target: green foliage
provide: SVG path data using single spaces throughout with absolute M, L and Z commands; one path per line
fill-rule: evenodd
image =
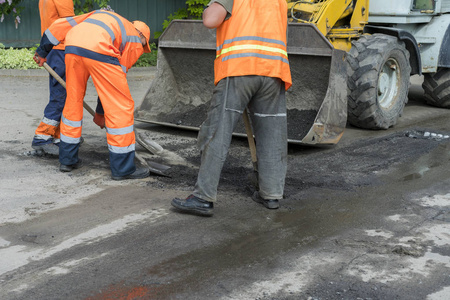
M 15 49 L 11 47 L 12 48 L 7 48 L 2 44 L 0 42 L 0 69 L 20 69 L 24 70 L 31 69 L 38 69 L 40 68 L 33 59 L 37 46 L 30 48 Z M 139 59 L 133 67 L 143 67 L 156 66 L 157 58 L 157 48 L 154 42 L 150 45 L 152 52 L 150 53 L 144 53 Z
M 201 19 L 205 7 L 211 0 L 187 0 L 186 3 L 187 8 L 183 8 L 174 13 L 169 15 L 167 19 L 163 23 L 163 31 L 167 28 L 171 21 L 177 19 Z M 163 32 L 154 32 L 154 39 L 158 39 Z
M 150 44 L 150 45 L 152 52 L 150 53 L 144 53 L 138 60 L 133 67 L 141 67 L 156 66 L 157 60 L 157 48 L 155 43 Z
M 111 11 L 111 7 L 109 5 L 110 0 L 74 0 L 74 6 L 75 14 L 78 15 L 86 13 L 99 8 L 105 8 Z
M 188 10 L 193 19 L 201 19 L 205 6 L 211 1 L 208 0 L 187 0 L 186 3 L 188 6 Z
M 39 67 L 32 58 L 36 50 L 36 47 L 30 48 L 15 49 L 13 48 L 6 49 L 4 45 L 0 43 L 0 69 L 21 69 L 25 70 L 30 69 L 38 69 Z
M 39 69 L 40 67 L 34 62 L 33 57 L 37 47 L 17 49 L 11 48 L 6 49 L 4 45 L 0 43 L 0 69 Z M 74 7 L 77 14 L 81 14 L 90 11 L 99 7 L 101 8 L 110 9 L 108 4 L 111 0 L 74 0 Z M 150 45 L 153 52 L 149 53 L 144 53 L 139 59 L 134 66 L 137 67 L 141 67 L 156 66 L 157 56 L 157 48 L 154 43 Z M 0 9 L 6 7 L 5 3 L 10 7 L 8 1 L 0 4 Z M 3 13 L 9 14 L 12 10 L 10 11 L 0 10 L 0 17 L 2 12 Z M 12 0 L 12 3 L 19 3 L 23 0 Z
M 20 14 L 23 9 L 23 7 L 18 5 L 24 0 L 0 0 L 0 22 L 3 22 L 5 16 L 11 15 L 13 16 L 16 27 L 17 28 L 19 23 L 21 22 L 20 15 Z

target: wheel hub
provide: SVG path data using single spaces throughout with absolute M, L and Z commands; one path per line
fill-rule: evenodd
M 378 95 L 378 101 L 381 108 L 385 109 L 389 109 L 396 101 L 397 96 L 399 91 L 400 69 L 396 60 L 390 57 L 384 64 L 380 73 L 378 81 L 378 85 L 377 89 Z

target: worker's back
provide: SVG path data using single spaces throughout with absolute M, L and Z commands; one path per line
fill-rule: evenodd
M 225 77 L 233 76 L 256 75 L 280 78 L 286 83 L 286 89 L 292 84 L 287 56 L 286 43 L 287 17 L 286 13 L 287 7 L 286 1 L 282 0 L 235 0 L 231 17 L 220 25 L 217 29 L 217 57 L 215 61 L 215 84 Z
M 74 6 L 72 0 L 39 0 L 39 7 L 41 26 L 41 36 L 48 28 L 52 23 L 58 19 L 66 17 L 70 17 L 74 16 Z M 64 50 L 64 42 L 59 45 L 53 48 L 56 49 Z
M 133 42 L 140 43 L 140 40 L 134 27 L 131 23 L 116 13 L 104 11 L 97 11 L 90 15 L 87 19 L 80 23 L 68 32 L 66 38 L 66 47 L 72 47 L 71 53 L 78 54 L 72 50 L 75 46 L 80 51 L 90 51 L 100 54 L 119 58 L 125 47 L 127 42 Z

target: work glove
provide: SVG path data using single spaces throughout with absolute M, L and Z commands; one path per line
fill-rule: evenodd
M 99 126 L 102 130 L 105 126 L 105 119 L 104 115 L 97 113 L 95 113 L 94 116 L 93 120 L 95 124 Z
M 45 58 L 43 58 L 36 53 L 38 52 L 36 52 L 33 58 L 36 63 L 41 67 L 43 66 L 43 64 L 48 60 Z

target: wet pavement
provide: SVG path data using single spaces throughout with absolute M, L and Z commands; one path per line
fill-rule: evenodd
M 194 185 L 199 162 L 195 133 L 140 123 L 135 126 L 165 150 L 155 156 L 139 147 L 138 152 L 146 160 L 170 165 L 170 177 L 151 176 L 147 179 L 117 182 L 110 179 L 105 133 L 93 124 L 87 113 L 83 125 L 84 144 L 79 152 L 85 163 L 83 168 L 67 174 L 59 172 L 57 158 L 27 156 L 35 127 L 39 124 L 48 93 L 45 73 L 25 71 L 0 75 L 1 139 L 0 170 L 0 299 L 418 299 L 436 300 L 450 298 L 450 142 L 449 111 L 426 106 L 421 98 L 420 78 L 413 78 L 410 100 L 398 125 L 388 130 L 372 131 L 348 127 L 340 143 L 329 147 L 308 147 L 290 144 L 285 196 L 278 211 L 268 210 L 252 201 L 247 176 L 253 171 L 246 139 L 234 138 L 223 172 L 214 217 L 207 218 L 178 213 L 170 205 L 171 198 L 188 196 Z M 131 72 L 128 80 L 137 105 L 145 94 L 156 69 L 148 68 Z M 85 98 L 94 107 L 96 95 L 91 84 Z

